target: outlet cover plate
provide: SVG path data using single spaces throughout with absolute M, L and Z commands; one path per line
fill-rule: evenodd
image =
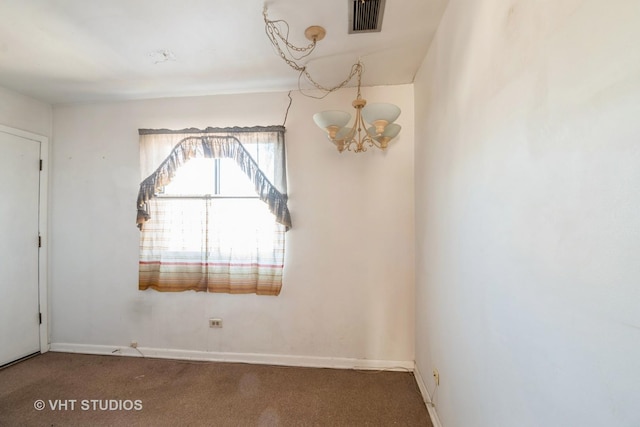
M 210 318 L 209 321 L 209 327 L 212 328 L 222 328 L 223 326 L 223 320 L 220 318 Z

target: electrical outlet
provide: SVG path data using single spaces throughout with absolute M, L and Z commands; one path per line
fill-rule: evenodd
M 220 318 L 210 318 L 209 321 L 209 327 L 212 328 L 222 328 L 223 326 L 223 320 Z
M 138 342 L 136 341 L 131 341 L 130 346 L 132 348 L 136 349 L 138 346 Z
M 438 370 L 434 368 L 432 372 L 434 381 L 436 386 L 438 386 L 440 382 L 440 379 Z

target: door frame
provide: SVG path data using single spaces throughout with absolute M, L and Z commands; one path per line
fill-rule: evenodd
M 40 172 L 39 187 L 39 223 L 38 225 L 41 242 L 38 259 L 39 267 L 38 275 L 39 311 L 41 315 L 41 322 L 39 326 L 40 348 L 41 354 L 49 351 L 50 346 L 49 331 L 48 277 L 48 184 L 49 137 L 17 129 L 0 124 L 0 132 L 35 141 L 40 143 L 40 158 L 42 162 L 42 168 Z

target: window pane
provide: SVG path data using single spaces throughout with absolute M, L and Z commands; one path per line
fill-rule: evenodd
M 156 198 L 152 206 L 152 219 L 149 223 L 148 231 L 149 247 L 158 249 L 165 253 L 193 253 L 192 257 L 197 258 L 199 254 L 206 250 L 206 234 L 202 232 L 207 228 L 205 213 L 207 209 L 208 200 L 199 199 L 170 199 Z
M 218 260 L 226 259 L 243 260 L 247 261 L 272 254 L 274 250 L 274 236 L 277 226 L 266 204 L 258 199 L 215 199 L 210 201 L 207 213 L 207 234 L 209 257 Z
M 257 196 L 252 182 L 233 159 L 220 159 L 220 194 L 226 196 Z
M 206 195 L 211 195 L 215 194 L 215 159 L 207 158 L 196 158 L 190 160 L 176 171 L 176 173 L 170 184 L 165 186 L 163 194 L 176 196 L 179 195 L 185 196 Z
M 278 242 L 274 242 L 274 236 L 279 226 L 274 220 L 266 204 L 258 199 L 170 199 L 156 198 L 151 205 L 151 218 L 145 227 L 145 238 L 141 244 L 141 250 L 151 251 L 155 248 L 173 259 L 191 259 L 195 261 L 205 258 L 218 261 L 223 259 L 250 262 L 258 257 L 269 257 L 277 247 Z

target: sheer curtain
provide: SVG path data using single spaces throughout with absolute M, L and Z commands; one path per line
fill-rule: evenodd
M 140 129 L 140 159 L 142 180 L 137 202 L 138 212 L 137 222 L 140 229 L 140 261 L 139 288 L 173 292 L 187 290 L 234 293 L 254 293 L 264 295 L 278 295 L 281 289 L 285 246 L 284 233 L 292 226 L 287 204 L 284 126 L 272 127 L 187 129 L 179 131 Z M 237 197 L 158 197 L 165 186 L 169 184 L 181 167 L 193 158 L 230 158 L 250 181 L 255 191 L 256 198 Z

